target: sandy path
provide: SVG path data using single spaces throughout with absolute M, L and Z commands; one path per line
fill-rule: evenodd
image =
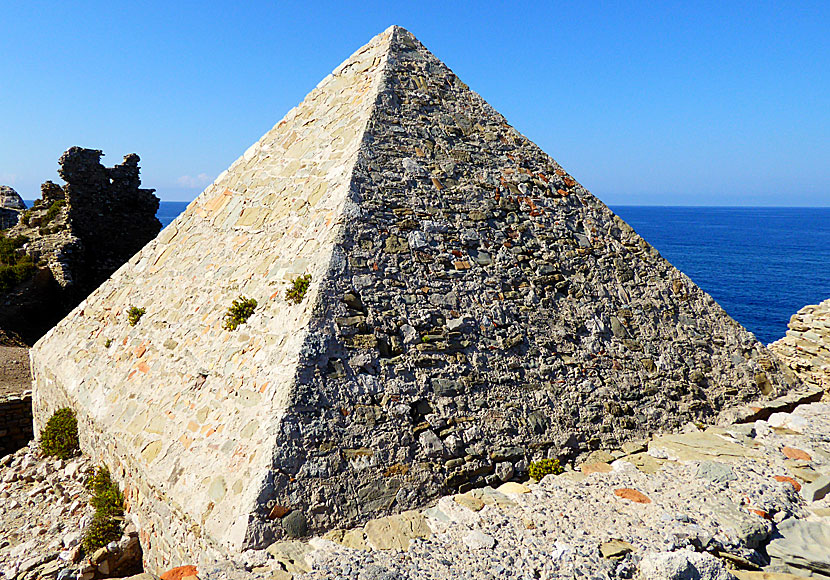
M 0 396 L 8 394 L 16 394 L 31 389 L 31 384 L 28 349 L 21 347 L 0 346 Z

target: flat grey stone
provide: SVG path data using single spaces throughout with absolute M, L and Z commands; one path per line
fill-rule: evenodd
M 733 539 L 741 542 L 750 548 L 757 548 L 772 534 L 772 524 L 767 520 L 739 508 L 728 499 L 721 504 L 713 507 L 713 513 L 720 527 Z
M 721 561 L 707 553 L 699 553 L 688 550 L 679 550 L 681 551 L 652 553 L 647 554 L 640 563 L 639 567 L 642 580 L 728 580 L 732 578 Z
M 801 492 L 803 497 L 808 501 L 817 501 L 823 499 L 830 491 L 830 476 L 822 475 L 811 482 L 805 484 L 802 488 Z
M 781 537 L 772 540 L 767 547 L 767 552 L 772 559 L 778 560 L 791 567 L 804 569 L 830 576 L 830 525 L 819 522 L 787 519 L 778 526 L 778 531 Z
M 279 562 L 285 566 L 286 571 L 292 574 L 300 574 L 311 570 L 305 559 L 305 554 L 313 550 L 307 543 L 296 541 L 279 541 L 266 548 L 266 552 L 276 559 Z
M 703 461 L 699 466 L 696 474 L 699 478 L 722 484 L 730 481 L 734 481 L 738 478 L 731 467 L 722 463 L 714 461 Z
M 470 549 L 492 549 L 495 545 L 495 539 L 489 535 L 476 530 L 464 536 L 463 541 Z
M 715 433 L 706 431 L 681 434 L 673 434 L 656 437 L 649 443 L 649 455 L 659 458 L 665 458 L 680 461 L 697 461 L 714 460 L 721 458 L 755 457 L 759 455 L 757 451 L 721 436 Z

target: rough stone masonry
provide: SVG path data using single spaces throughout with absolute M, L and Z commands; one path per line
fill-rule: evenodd
M 191 561 L 204 551 L 236 551 L 285 537 L 356 525 L 374 516 L 421 506 L 441 494 L 506 481 L 525 472 L 531 459 L 574 456 L 710 416 L 726 406 L 784 392 L 795 380 L 756 339 L 540 149 L 525 138 L 404 29 L 391 27 L 345 61 L 196 199 L 184 213 L 38 343 L 32 352 L 36 425 L 40 428 L 55 409 L 69 404 L 78 412 L 83 449 L 109 465 L 124 486 L 130 512 L 138 526 L 149 570 Z M 254 315 L 235 332 L 223 329 L 223 314 L 239 295 L 258 300 Z M 311 274 L 310 289 L 297 306 L 285 299 L 286 288 L 302 274 Z M 136 326 L 129 325 L 126 312 L 132 306 L 147 310 Z

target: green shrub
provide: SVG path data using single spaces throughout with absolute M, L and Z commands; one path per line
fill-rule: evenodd
M 291 285 L 287 290 L 285 298 L 288 301 L 295 304 L 299 304 L 303 299 L 309 287 L 312 276 L 309 274 L 304 274 L 306 275 L 299 276 L 292 280 Z
M 65 200 L 55 200 L 50 206 L 47 211 L 41 222 L 41 227 L 47 224 L 54 219 L 65 205 Z
M 0 262 L 9 265 L 14 265 L 21 260 L 16 251 L 29 241 L 29 238 L 21 235 L 10 238 L 0 233 Z
M 35 266 L 28 257 L 19 260 L 15 265 L 0 265 L 0 293 L 7 292 L 19 284 L 25 281 L 31 277 L 36 269 Z
M 247 298 L 241 296 L 233 301 L 231 307 L 229 307 L 225 314 L 223 327 L 227 330 L 232 331 L 236 329 L 239 325 L 244 324 L 253 313 L 257 305 L 257 301 L 252 298 Z
M 32 210 L 27 210 L 21 213 L 19 220 L 25 226 L 29 226 L 29 221 L 32 214 Z
M 48 421 L 41 435 L 40 447 L 45 456 L 56 456 L 61 459 L 67 459 L 73 456 L 79 449 L 77 422 L 74 412 L 69 408 L 63 408 L 56 411 Z
M 110 348 L 113 342 L 111 338 L 107 338 L 105 342 L 105 348 Z
M 528 469 L 530 477 L 538 481 L 547 475 L 552 474 L 557 475 L 563 472 L 563 469 L 560 465 L 558 459 L 543 459 L 543 460 L 531 462 Z
M 123 506 L 123 496 L 115 483 L 111 479 L 109 471 L 106 467 L 100 467 L 86 480 L 86 486 L 92 493 L 90 504 L 96 509 L 91 523 L 85 528 L 82 540 L 82 548 L 88 554 L 110 542 L 118 540 L 121 536 L 124 511 Z
M 135 326 L 146 312 L 145 308 L 140 308 L 133 306 L 131 306 L 128 311 L 128 318 L 130 326 Z
M 83 549 L 86 554 L 91 554 L 96 550 L 107 545 L 111 542 L 119 540 L 122 534 L 121 521 L 113 518 L 101 517 L 96 513 L 84 531 L 81 544 Z

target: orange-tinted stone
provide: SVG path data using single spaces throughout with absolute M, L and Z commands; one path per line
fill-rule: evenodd
M 794 487 L 796 492 L 801 491 L 801 484 L 791 477 L 778 475 L 780 476 L 774 476 L 774 480 L 781 482 L 786 482 L 790 483 Z
M 197 568 L 191 564 L 170 569 L 161 575 L 161 580 L 182 580 L 187 576 L 197 576 Z
M 583 474 L 600 473 L 608 473 L 612 471 L 612 466 L 607 463 L 601 462 L 599 463 L 594 463 L 580 465 L 582 466 L 580 468 Z
M 269 518 L 272 519 L 282 518 L 290 512 L 290 508 L 285 507 L 278 504 L 274 505 L 269 514 Z
M 771 519 L 768 513 L 762 510 L 752 508 L 748 508 L 748 511 L 766 519 Z
M 630 500 L 636 503 L 640 503 L 647 504 L 652 502 L 647 496 L 640 492 L 634 489 L 630 488 L 621 488 L 614 490 L 614 494 L 621 498 Z
M 149 365 L 146 362 L 142 361 L 137 367 L 140 372 L 144 373 L 148 373 L 150 369 Z
M 140 358 L 145 353 L 147 349 L 145 344 L 141 344 L 140 346 L 135 348 L 134 350 L 134 354 L 136 358 Z
M 812 461 L 811 456 L 807 453 L 803 451 L 798 449 L 784 446 L 781 450 L 784 455 L 788 458 L 798 460 Z

